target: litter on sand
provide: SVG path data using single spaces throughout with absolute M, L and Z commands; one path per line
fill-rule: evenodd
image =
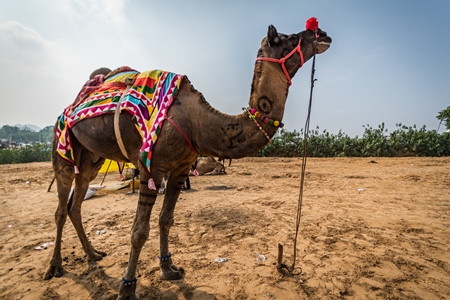
M 97 192 L 98 191 L 105 188 L 105 186 L 95 185 L 90 185 L 88 188 L 88 189 L 84 198 L 84 200 L 86 200 L 90 198 L 96 194 Z M 73 192 L 74 188 L 72 187 L 69 194 L 69 198 L 70 198 Z M 58 195 L 57 193 L 56 195 Z
M 46 242 L 48 243 L 44 243 L 39 246 L 35 247 L 35 250 L 43 250 L 48 248 L 48 246 L 53 245 L 53 242 Z
M 267 259 L 263 254 L 259 254 L 256 258 L 256 261 L 261 262 L 265 262 Z
M 217 257 L 216 257 L 214 261 L 219 263 L 226 262 L 227 262 L 227 258 Z

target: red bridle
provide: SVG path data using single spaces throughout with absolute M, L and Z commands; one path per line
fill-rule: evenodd
M 269 58 L 263 57 L 259 57 L 255 60 L 260 61 L 266 61 L 278 63 L 280 64 L 285 75 L 288 81 L 289 86 L 292 84 L 291 79 L 287 70 L 285 66 L 285 61 L 291 57 L 294 53 L 298 52 L 300 57 L 300 68 L 303 66 L 304 62 L 303 54 L 302 54 L 300 45 L 301 41 L 301 37 L 298 44 L 289 54 L 288 54 L 284 57 L 280 59 Z

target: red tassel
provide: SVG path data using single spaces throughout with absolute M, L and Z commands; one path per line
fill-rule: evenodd
M 312 17 L 306 21 L 306 30 L 310 30 L 314 31 L 318 29 L 318 22 L 316 18 L 314 17 Z
M 124 181 L 125 179 L 124 175 L 121 173 L 120 173 L 119 177 L 119 181 Z
M 150 178 L 148 182 L 148 188 L 151 190 L 156 190 L 156 186 L 152 178 Z

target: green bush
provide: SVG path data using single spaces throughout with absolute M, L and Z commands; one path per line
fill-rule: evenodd
M 363 135 L 361 139 L 361 143 L 363 146 L 361 156 L 364 157 L 388 157 L 393 156 L 393 150 L 388 136 L 384 135 L 389 131 L 385 127 L 384 122 L 376 128 L 378 129 L 374 129 L 368 125 L 367 126 L 363 126 L 365 130 Z
M 450 155 L 450 133 L 438 134 L 435 130 L 427 131 L 424 125 L 421 129 L 417 129 L 415 125 L 412 127 L 408 127 L 401 124 L 396 124 L 397 128 L 390 136 L 392 146 L 397 156 L 446 156 Z
M 353 138 L 340 131 L 335 135 L 326 131 L 320 132 L 318 127 L 314 130 L 308 131 L 307 150 L 307 156 L 312 157 L 365 157 L 420 156 L 450 156 L 450 132 L 439 134 L 434 130 L 426 130 L 425 126 L 419 129 L 416 126 L 408 127 L 401 124 L 396 124 L 396 130 L 389 134 L 383 123 L 376 128 L 372 128 L 370 125 L 364 126 L 364 132 L 361 138 L 357 136 Z M 273 145 L 268 144 L 264 148 L 257 152 L 257 156 L 301 157 L 303 154 L 303 129 L 299 132 L 292 132 L 282 129 L 273 138 Z

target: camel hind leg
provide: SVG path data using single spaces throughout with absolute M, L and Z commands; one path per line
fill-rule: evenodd
M 82 224 L 81 213 L 81 206 L 87 191 L 89 183 L 95 178 L 104 161 L 103 158 L 96 157 L 84 150 L 82 156 L 80 170 L 79 174 L 75 175 L 73 166 L 68 164 L 60 157 L 54 155 L 53 162 L 59 200 L 58 207 L 55 213 L 55 222 L 57 228 L 54 251 L 48 268 L 44 276 L 46 280 L 56 277 L 61 277 L 64 272 L 62 265 L 61 248 L 62 233 L 68 214 L 75 228 L 84 250 L 89 260 L 94 261 L 100 260 L 106 253 L 95 250 L 90 243 L 86 235 Z M 74 193 L 69 201 L 69 196 L 72 184 L 75 178 L 75 184 Z
M 82 159 L 81 160 L 80 173 L 76 176 L 73 201 L 69 202 L 70 206 L 68 209 L 69 218 L 70 218 L 76 230 L 78 236 L 89 261 L 96 261 L 101 260 L 104 255 L 105 257 L 107 253 L 98 251 L 92 246 L 87 237 L 82 223 L 81 210 L 81 206 L 83 202 L 90 183 L 97 175 L 99 170 L 104 163 L 105 159 L 95 156 L 91 153 L 87 153 L 87 151 L 83 151 Z
M 70 190 L 75 176 L 73 166 L 69 165 L 61 158 L 54 155 L 53 159 L 53 163 L 56 181 L 57 181 L 57 186 L 58 198 L 59 200 L 57 209 L 55 213 L 56 235 L 53 254 L 49 264 L 49 266 L 44 276 L 44 279 L 48 280 L 55 276 L 56 277 L 61 277 L 63 273 L 61 250 L 62 231 L 68 215 L 68 202 Z

